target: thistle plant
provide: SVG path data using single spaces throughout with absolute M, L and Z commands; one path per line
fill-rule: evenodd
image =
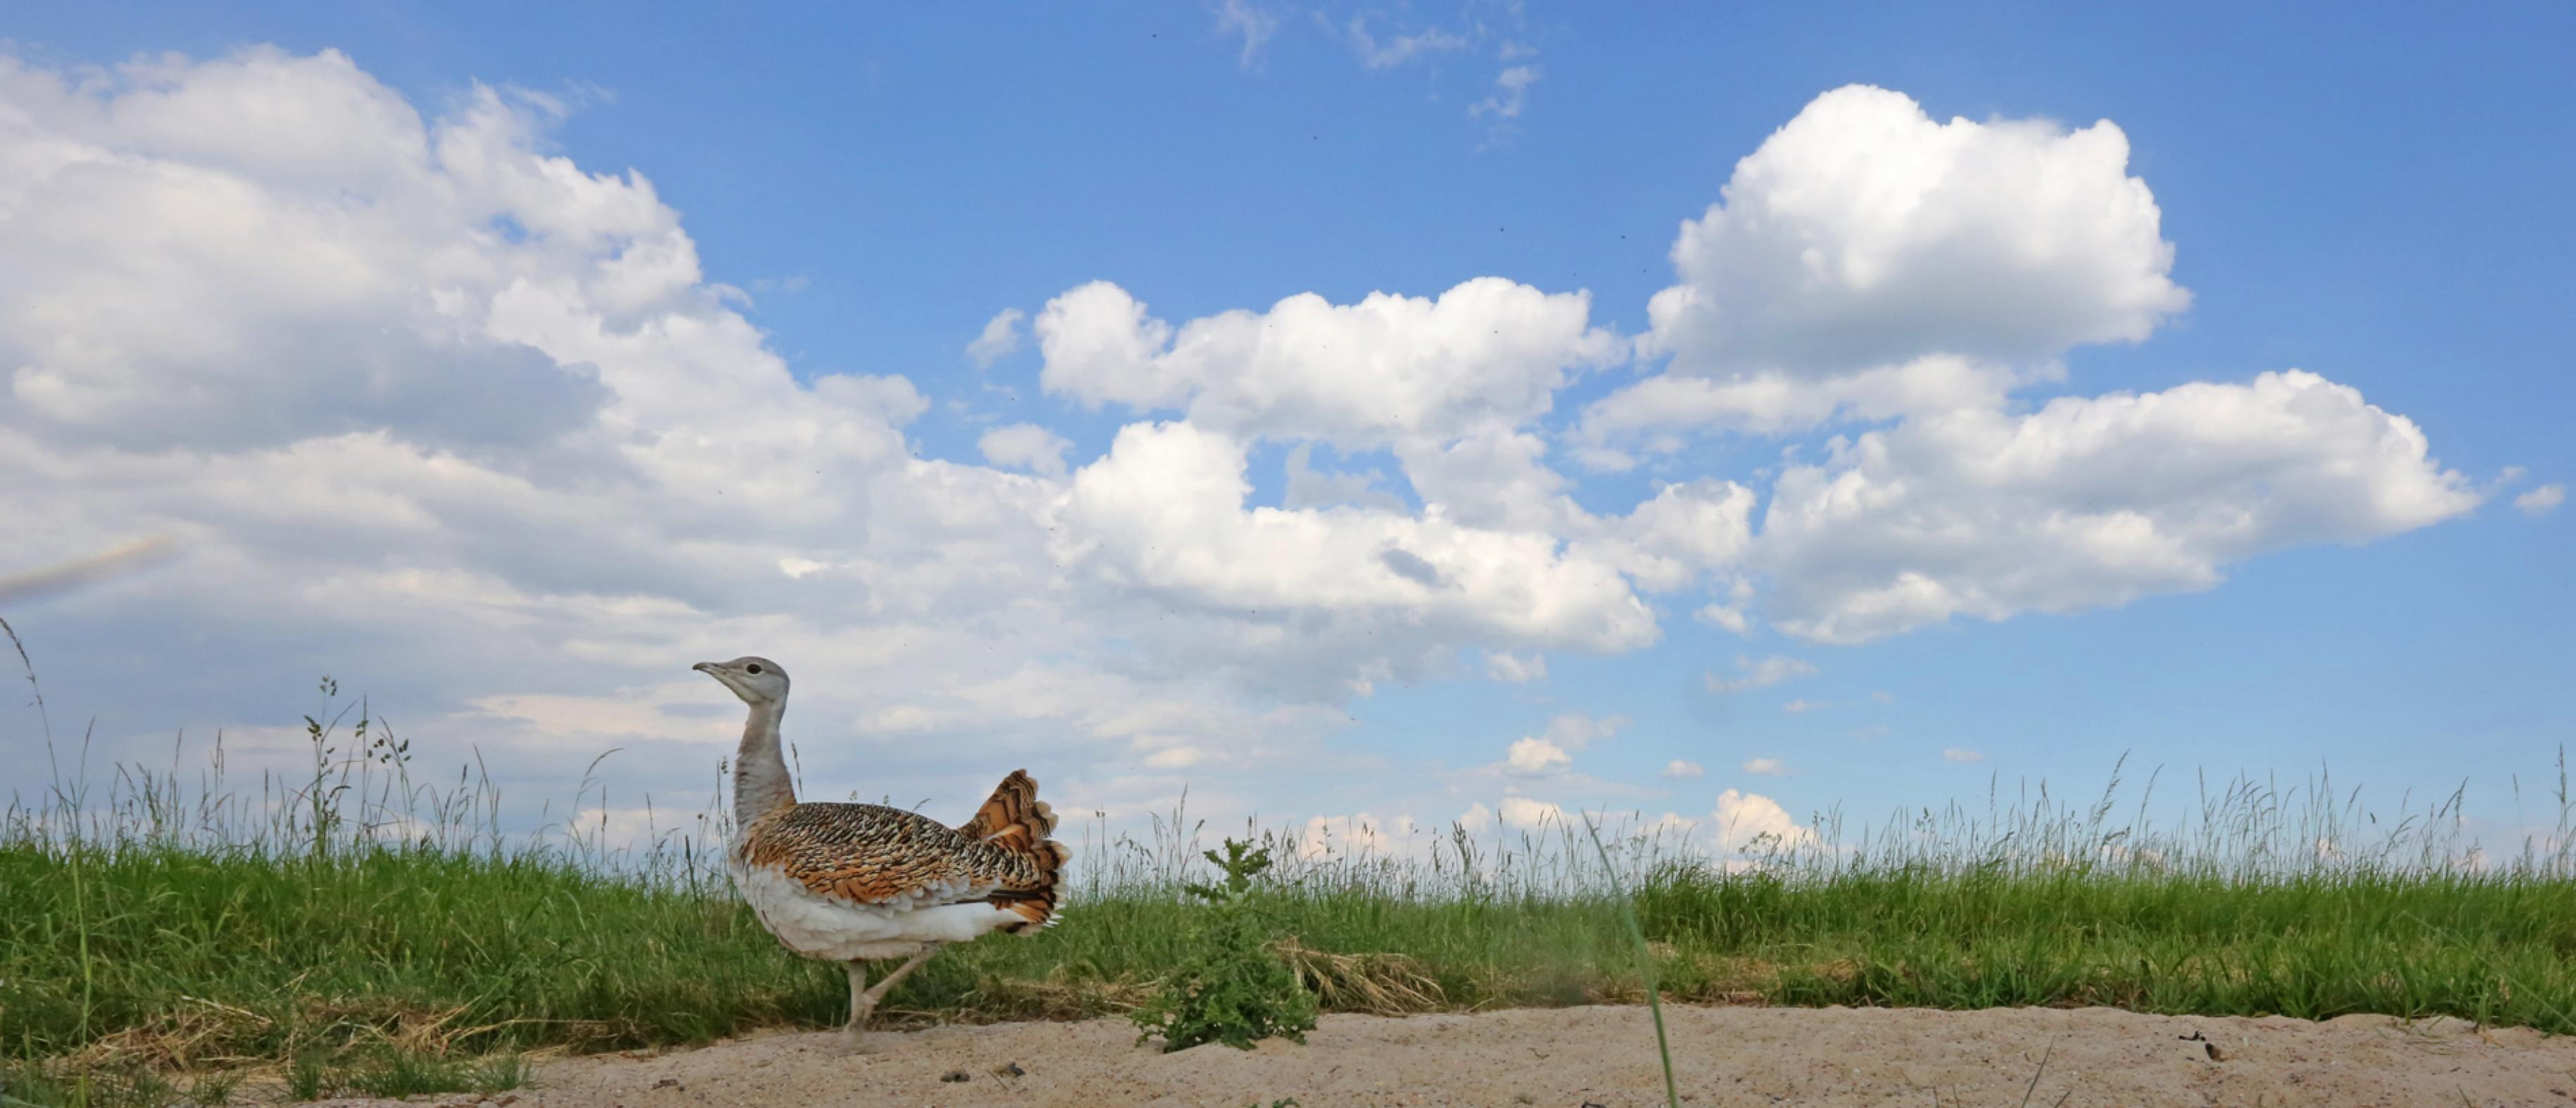
M 1229 838 L 1223 855 L 1213 850 L 1202 852 L 1225 875 L 1222 884 L 1187 883 L 1185 891 L 1205 905 L 1186 924 L 1186 956 L 1163 981 L 1156 996 L 1131 1016 L 1142 1030 L 1138 1042 L 1160 1035 L 1167 1053 L 1213 1041 L 1248 1050 L 1260 1039 L 1275 1036 L 1301 1042 L 1316 1022 L 1317 1001 L 1271 944 L 1273 925 L 1254 883 L 1273 864 L 1269 849 Z

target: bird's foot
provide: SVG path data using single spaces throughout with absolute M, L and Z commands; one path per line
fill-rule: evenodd
M 860 1056 L 880 1053 L 889 1045 L 881 1035 L 870 1035 L 859 1025 L 854 1023 L 844 1027 L 839 1036 L 838 1052 L 845 1056 Z

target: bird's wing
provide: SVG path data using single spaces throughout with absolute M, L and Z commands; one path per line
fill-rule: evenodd
M 740 850 L 744 864 L 774 869 L 820 895 L 866 904 L 913 907 L 981 900 L 1041 881 L 1027 859 L 971 838 L 928 818 L 894 808 L 862 804 L 807 803 L 792 805 L 756 823 L 745 836 Z

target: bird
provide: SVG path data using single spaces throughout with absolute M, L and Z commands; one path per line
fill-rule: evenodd
M 944 946 L 998 932 L 1032 935 L 1055 924 L 1070 850 L 1049 837 L 1058 821 L 1025 769 L 1012 770 L 966 823 L 954 828 L 920 814 L 877 804 L 798 802 L 781 750 L 780 727 L 791 683 L 785 670 L 768 658 L 749 656 L 692 666 L 732 690 L 750 709 L 733 770 L 736 829 L 727 847 L 727 868 L 738 891 L 770 933 L 796 955 L 846 964 L 852 1007 L 842 1034 L 850 1051 L 862 1050 L 867 1019 L 887 991 Z M 869 985 L 867 962 L 903 958 L 901 966 Z

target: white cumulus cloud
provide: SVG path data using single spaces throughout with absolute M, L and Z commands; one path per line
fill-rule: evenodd
M 1519 738 L 1507 748 L 1504 767 L 1507 772 L 1523 776 L 1548 775 L 1567 768 L 1571 763 L 1570 751 L 1578 751 L 1612 736 L 1628 722 L 1625 717 L 1613 716 L 1596 718 L 1579 713 L 1562 713 L 1551 718 L 1548 726 L 1541 734 Z
M 989 463 L 1002 468 L 1021 469 L 1051 478 L 1060 478 L 1066 475 L 1065 453 L 1072 447 L 1068 440 L 1040 426 L 1022 423 L 993 428 L 979 437 L 978 450 Z
M 1567 825 L 1564 811 L 1558 804 L 1519 797 L 1507 797 L 1500 802 L 1498 810 L 1499 817 L 1505 826 L 1520 830 L 1534 830 Z
M 1523 775 L 1541 775 L 1570 765 L 1570 756 L 1564 748 L 1541 738 L 1525 737 L 1512 742 L 1507 751 L 1506 764 L 1511 772 Z
M 987 322 L 977 337 L 968 344 L 965 351 L 968 358 L 980 367 L 988 367 L 998 360 L 1018 351 L 1022 344 L 1021 325 L 1027 314 L 1018 308 L 1008 308 L 998 313 Z
M 1545 655 L 1535 653 L 1525 656 L 1504 652 L 1489 652 L 1485 656 L 1486 675 L 1491 679 L 1509 683 L 1525 683 L 1545 679 L 1547 672 Z
M 1623 388 L 1587 409 L 1581 436 L 1592 456 L 1610 464 L 1628 455 L 1619 442 L 1668 451 L 1690 433 L 1782 434 L 1841 419 L 1880 421 L 1911 413 L 1998 406 L 2012 389 L 2061 374 L 2054 359 L 2074 345 L 2140 340 L 2191 299 L 2170 277 L 2174 248 L 2161 237 L 2160 212 L 2145 182 L 2128 174 L 2127 136 L 2108 120 L 2073 130 L 2044 120 L 1937 121 L 1902 93 L 1856 84 L 1822 94 L 1741 162 L 1704 216 L 1684 223 L 1671 255 L 1680 282 L 1653 296 L 1641 352 L 1671 358 L 1666 370 Z
M 1476 278 L 1431 299 L 1374 293 L 1355 304 L 1335 305 L 1312 293 L 1288 297 L 1261 313 L 1237 310 L 1191 321 L 1177 328 L 1151 316 L 1145 305 L 1114 284 L 1098 281 L 1066 292 L 1045 304 L 1033 324 L 1045 360 L 1040 382 L 1047 391 L 1094 407 L 1113 402 L 1143 411 L 1178 410 L 1195 426 L 1237 435 L 1319 439 L 1349 449 L 1368 449 L 1419 439 L 1443 442 L 1520 426 L 1550 410 L 1555 391 L 1589 368 L 1612 363 L 1621 355 L 1615 335 L 1589 326 L 1589 297 L 1579 293 L 1550 293 L 1498 278 Z
M 1196 666 L 1206 636 L 1238 654 L 1257 652 L 1236 627 L 1187 614 L 1159 641 L 1128 633 L 1160 616 L 1149 599 L 1067 572 L 1050 541 L 1063 487 L 996 469 L 910 457 L 903 429 L 928 403 L 906 379 L 834 374 L 801 381 L 699 267 L 696 246 L 642 173 L 591 173 L 549 147 L 559 102 L 477 86 L 428 116 L 344 57 L 258 48 L 204 61 L 169 56 L 78 74 L 0 59 L 0 501 L 42 526 L 0 528 L 0 565 L 56 565 L 141 535 L 171 535 L 176 556 L 155 570 L 12 619 L 48 663 L 47 694 L 70 704 L 139 704 L 122 725 L 158 735 L 273 719 L 285 681 L 316 657 L 352 658 L 341 679 L 408 710 L 424 760 L 463 756 L 470 735 L 512 773 L 578 775 L 565 760 L 623 746 L 621 789 L 691 791 L 733 737 L 728 699 L 686 666 L 758 650 L 797 673 L 801 747 L 810 781 L 858 780 L 865 734 L 901 734 L 925 751 L 972 733 L 981 765 L 930 754 L 906 769 L 907 786 L 980 796 L 993 754 L 1049 749 L 1055 797 L 1111 810 L 1168 800 L 1182 766 L 1214 774 L 1321 736 L 1332 717 Z M 1061 448 L 1046 433 L 1016 430 L 986 445 L 1037 472 L 1060 472 Z M 221 628 L 221 671 L 195 646 L 155 657 L 96 654 L 98 642 L 200 643 Z M 1355 653 L 1335 675 L 1352 679 L 1384 665 Z
M 2159 210 L 2145 183 L 2127 173 L 2128 138 L 2108 120 L 2072 130 L 2039 120 L 1937 121 L 1901 92 L 1851 85 L 1820 96 L 1737 165 L 1720 201 L 1684 226 L 1671 254 L 1682 281 L 1652 298 L 1650 350 L 1673 355 L 1678 371 L 1704 374 L 1768 368 L 1810 374 L 1897 364 L 1934 354 L 2012 361 L 2049 357 L 2077 344 L 2144 339 L 2160 319 L 2187 306 L 2188 294 L 2169 279 L 2174 248 L 2161 238 Z
M 1108 455 L 1076 472 L 1059 516 L 1058 558 L 1108 585 L 1243 616 L 1300 611 L 1319 617 L 1316 632 L 1346 629 L 1424 643 L 1476 639 L 1502 644 L 1614 651 L 1646 646 L 1659 635 L 1652 616 L 1611 563 L 1564 554 L 1546 534 L 1468 529 L 1441 519 L 1359 509 L 1297 511 L 1249 507 L 1243 442 L 1186 422 L 1129 425 L 1118 434 Z
M 2547 514 L 2562 504 L 2565 497 L 2564 486 L 2556 484 L 2550 484 L 2535 488 L 2516 496 L 2512 502 L 2515 508 L 2534 518 Z
M 1824 642 L 1862 642 L 1963 614 L 1996 621 L 2026 611 L 2062 612 L 2120 604 L 2144 594 L 2210 588 L 2228 563 L 2297 544 L 2365 541 L 2421 527 L 2469 511 L 2479 498 L 2458 473 L 2439 468 L 2415 423 L 2366 403 L 2358 391 L 2307 372 L 2266 373 L 2245 384 L 2192 383 L 2157 393 L 2061 398 L 2024 417 L 1978 409 L 1918 418 L 1843 445 L 1825 463 L 1787 468 L 1774 487 L 1754 557 L 1776 575 L 1764 610 L 1786 632 Z
M 1798 822 L 1775 800 L 1770 797 L 1728 788 L 1720 793 L 1711 814 L 1717 845 L 1728 851 L 1758 853 L 1768 848 L 1793 849 L 1814 843 L 1817 837 L 1812 829 Z

